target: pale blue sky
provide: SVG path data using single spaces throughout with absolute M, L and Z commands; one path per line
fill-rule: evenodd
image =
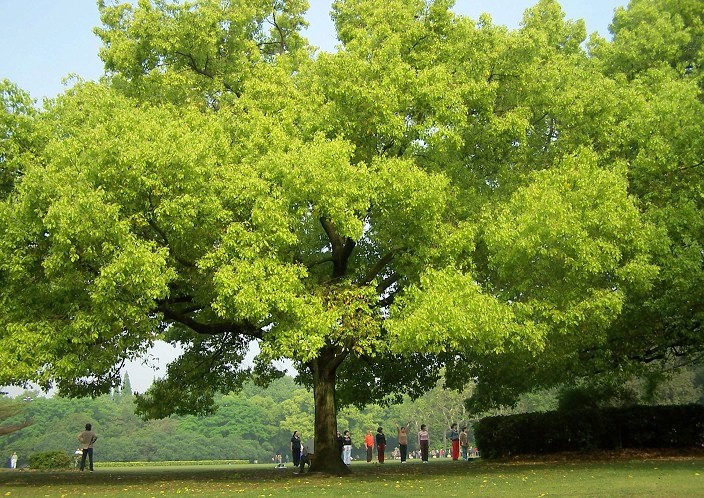
M 65 90 L 62 80 L 70 74 L 77 74 L 87 81 L 99 78 L 103 71 L 102 63 L 97 55 L 100 44 L 91 29 L 99 24 L 96 0 L 0 0 L 0 45 L 3 50 L 0 59 L 0 79 L 6 78 L 14 82 L 36 99 L 55 96 Z M 514 28 L 518 26 L 525 9 L 535 4 L 537 0 L 456 0 L 455 12 L 477 19 L 482 12 L 490 13 L 494 22 Z M 606 37 L 615 8 L 627 5 L 627 0 L 563 0 L 562 5 L 569 19 L 585 19 L 589 33 L 597 31 Z M 308 0 L 311 6 L 308 17 L 310 25 L 307 35 L 311 43 L 327 51 L 333 51 L 336 43 L 333 25 L 329 17 L 331 0 Z M 162 376 L 164 364 L 179 354 L 178 350 L 162 343 L 150 352 L 152 366 L 162 368 L 155 372 L 133 361 L 128 367 L 133 389 L 142 393 L 150 385 L 154 376 Z
M 102 73 L 102 63 L 97 55 L 100 44 L 91 29 L 99 24 L 96 0 L 0 0 L 0 44 L 3 54 L 0 60 L 0 78 L 8 78 L 36 98 L 51 97 L 63 91 L 62 80 L 72 72 L 88 80 L 97 79 Z M 477 19 L 482 12 L 490 13 L 495 23 L 517 28 L 525 9 L 535 4 L 536 0 L 456 0 L 455 12 Z M 568 18 L 586 20 L 588 32 L 598 31 L 606 37 L 615 7 L 627 5 L 627 0 L 563 0 L 562 4 Z M 308 39 L 315 45 L 326 51 L 333 50 L 336 42 L 332 23 L 329 17 L 331 0 L 310 0 Z

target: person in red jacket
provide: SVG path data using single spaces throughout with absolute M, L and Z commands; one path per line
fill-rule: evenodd
M 370 463 L 372 459 L 373 452 L 373 448 L 375 443 L 375 440 L 371 430 L 369 430 L 364 439 L 365 446 L 366 450 L 366 454 L 367 462 Z
M 459 448 L 460 444 L 459 439 L 460 439 L 458 430 L 457 429 L 458 426 L 457 423 L 453 423 L 450 428 L 449 438 L 452 444 L 451 451 L 452 460 L 458 460 L 459 456 Z

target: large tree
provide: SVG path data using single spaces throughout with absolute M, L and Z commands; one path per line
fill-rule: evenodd
M 467 383 L 465 364 L 476 366 L 472 373 L 490 374 L 493 364 L 509 369 L 515 359 L 555 358 L 603 340 L 629 301 L 651 289 L 657 272 L 650 253 L 659 247 L 657 233 L 629 191 L 628 148 L 614 146 L 614 134 L 631 133 L 612 109 L 624 81 L 608 77 L 583 49 L 584 23 L 567 21 L 556 1 L 542 0 L 526 13 L 522 29 L 515 31 L 453 15 L 451 0 L 337 0 L 332 7 L 341 48 L 334 54 L 315 53 L 300 35 L 306 2 L 277 0 L 193 1 L 141 0 L 137 6 L 100 3 L 106 79 L 100 84 L 78 84 L 38 115 L 35 125 L 41 136 L 7 199 L 0 206 L 0 384 L 36 381 L 68 395 L 99 394 L 119 383 L 122 362 L 142 355 L 157 339 L 179 344 L 185 352 L 137 403 L 145 417 L 211 411 L 215 392 L 237 390 L 251 374 L 264 382 L 276 374 L 271 361 L 288 357 L 315 392 L 315 469 L 344 473 L 334 440 L 338 406 L 396 399 L 432 387 L 445 362 L 450 383 Z M 241 365 L 253 340 L 261 349 L 252 370 Z
M 704 160 L 703 35 L 704 3 L 695 1 L 632 0 L 626 8 L 618 9 L 612 25 L 613 42 L 594 35 L 590 41 L 591 63 L 604 77 L 586 80 L 600 89 L 589 99 L 574 99 L 573 104 L 587 109 L 601 106 L 604 111 L 592 122 L 603 129 L 590 140 L 603 161 L 627 169 L 628 191 L 658 240 L 650 246 L 651 261 L 657 270 L 650 286 L 624 296 L 619 317 L 598 334 L 568 336 L 565 340 L 549 340 L 539 355 L 523 352 L 494 361 L 471 357 L 464 364 L 472 364 L 462 375 L 483 378 L 474 400 L 474 407 L 514 402 L 518 393 L 538 387 L 548 387 L 564 383 L 591 384 L 606 397 L 634 375 L 664 380 L 663 373 L 694 363 L 701 363 L 704 348 L 702 326 L 704 311 L 701 289 L 704 284 L 704 217 L 702 199 Z

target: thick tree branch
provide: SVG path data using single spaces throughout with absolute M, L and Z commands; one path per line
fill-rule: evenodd
M 191 53 L 184 53 L 179 51 L 175 51 L 174 53 L 188 60 L 187 64 L 190 69 L 197 74 L 208 78 L 215 81 L 215 75 L 209 70 L 207 66 L 210 61 L 210 57 L 206 57 L 206 61 L 204 66 L 202 69 L 198 66 L 197 62 L 194 57 Z M 235 95 L 239 96 L 239 93 L 234 91 L 231 85 L 224 81 L 222 83 L 226 90 L 235 93 Z
M 400 279 L 400 276 L 395 273 L 390 275 L 379 283 L 376 290 L 380 295 L 386 291 L 394 284 Z
M 394 257 L 394 251 L 389 251 L 381 257 L 367 272 L 365 276 L 360 283 L 364 285 L 371 283 Z
M 336 231 L 334 226 L 331 221 L 324 217 L 321 217 L 320 220 L 322 226 L 331 244 L 333 252 L 340 246 L 342 242 Z
M 701 161 L 695 164 L 687 166 L 680 166 L 679 171 L 686 171 L 688 170 L 697 168 L 704 165 L 704 160 Z
M 327 348 L 328 351 L 324 355 L 327 359 L 325 363 L 325 369 L 331 371 L 336 371 L 338 367 L 342 364 L 349 354 L 349 349 L 344 349 L 337 345 L 329 345 Z
M 30 419 L 28 419 L 23 422 L 19 424 L 8 425 L 0 427 L 0 435 L 4 435 L 12 433 L 20 430 L 30 425 L 34 422 Z
M 219 323 L 215 324 L 199 322 L 186 314 L 174 310 L 165 303 L 160 303 L 157 310 L 162 313 L 166 319 L 179 323 L 191 329 L 198 334 L 209 335 L 215 335 L 224 334 L 229 332 L 241 335 L 255 339 L 262 339 L 263 335 L 261 329 L 249 324 Z
M 395 292 L 390 294 L 384 298 L 380 300 L 379 299 L 378 305 L 380 308 L 384 308 L 392 305 L 395 300 L 396 295 L 397 293 Z

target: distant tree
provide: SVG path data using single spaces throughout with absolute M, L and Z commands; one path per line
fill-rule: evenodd
M 129 375 L 130 374 L 126 373 L 125 374 L 122 381 L 121 388 L 121 396 L 125 397 L 130 398 L 133 396 Z

